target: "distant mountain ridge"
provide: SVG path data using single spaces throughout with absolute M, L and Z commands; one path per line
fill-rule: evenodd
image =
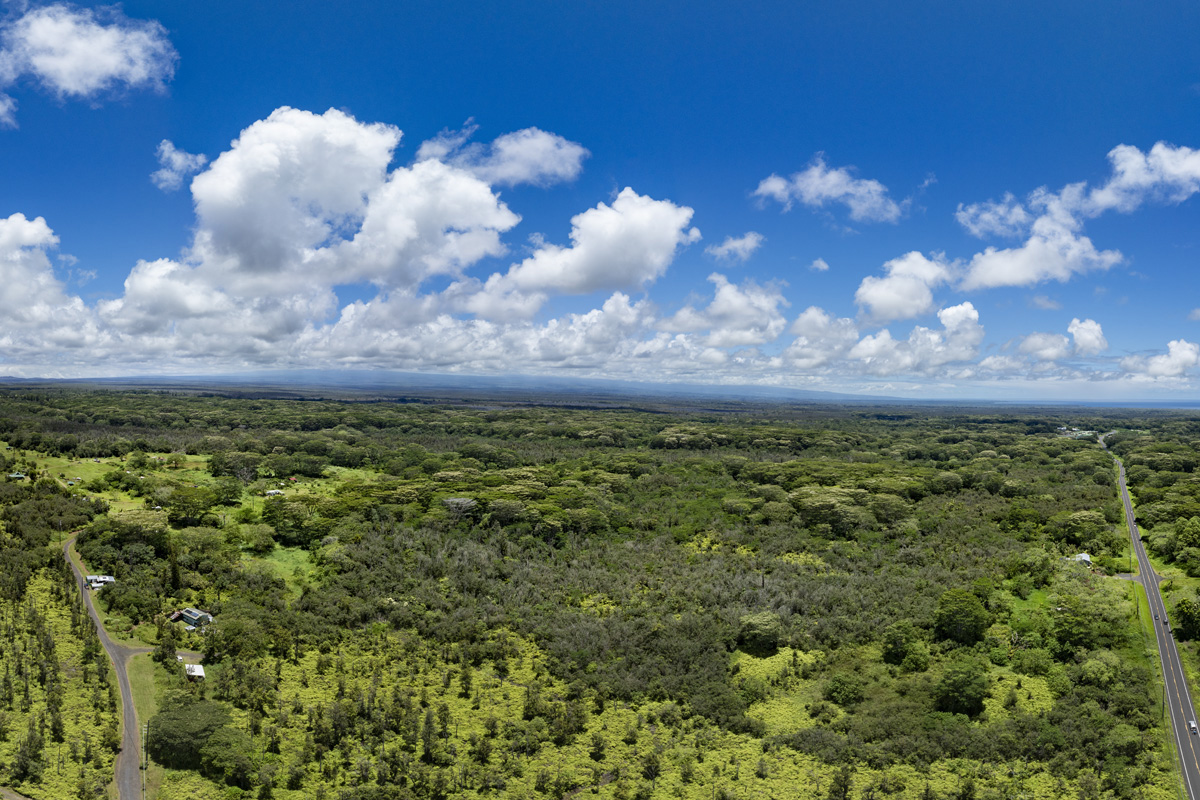
M 363 398 L 373 396 L 383 399 L 448 397 L 459 401 L 493 399 L 561 405 L 576 402 L 611 404 L 626 400 L 671 400 L 736 402 L 902 406 L 1010 407 L 1021 406 L 1188 409 L 1200 408 L 1200 400 L 1150 401 L 1035 400 L 1023 401 L 970 398 L 906 398 L 770 386 L 673 383 L 650 383 L 622 380 L 536 375 L 509 375 L 489 376 L 436 373 L 392 372 L 369 370 L 266 370 L 208 375 L 134 376 L 65 379 L 0 376 L 0 387 L 63 387 L 256 393 L 309 398 Z
M 558 396 L 577 395 L 607 397 L 685 397 L 691 399 L 744 399 L 779 402 L 793 401 L 834 403 L 855 402 L 912 403 L 902 398 L 870 396 L 779 387 L 684 384 L 656 384 L 615 380 L 514 375 L 488 376 L 356 370 L 268 370 L 264 371 L 210 375 L 134 376 L 99 378 L 48 379 L 0 376 L 0 386 L 11 384 L 22 386 L 90 386 L 112 388 L 156 388 L 202 390 L 272 388 L 318 393 L 335 388 L 340 393 L 379 393 L 389 395 L 450 391 L 457 394 L 481 391 L 490 394 L 549 394 Z

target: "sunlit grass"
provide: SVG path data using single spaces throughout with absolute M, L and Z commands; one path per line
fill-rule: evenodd
M 262 564 L 270 566 L 287 584 L 289 593 L 293 599 L 298 598 L 309 584 L 314 568 L 308 551 L 300 547 L 290 547 L 276 546 L 266 555 L 255 555 L 247 552 L 243 554 L 243 561 L 248 564 Z

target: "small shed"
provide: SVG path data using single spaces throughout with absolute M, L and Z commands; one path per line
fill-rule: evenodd
M 185 664 L 185 675 L 189 681 L 201 680 L 205 679 L 205 672 L 203 666 L 196 664 Z

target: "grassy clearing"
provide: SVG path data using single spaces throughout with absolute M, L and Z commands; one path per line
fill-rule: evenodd
M 298 598 L 309 583 L 314 568 L 308 551 L 300 547 L 285 547 L 277 546 L 269 553 L 263 556 L 256 556 L 249 553 L 243 553 L 243 561 L 248 564 L 261 564 L 270 566 L 286 583 L 292 599 Z
M 1021 613 L 1026 613 L 1035 609 L 1045 609 L 1048 605 L 1048 593 L 1043 589 L 1035 589 L 1030 594 L 1028 598 L 1023 599 L 1018 596 L 1014 596 L 1012 603 L 1014 612 Z
M 149 778 L 147 782 L 147 800 L 209 800 L 227 795 L 227 788 L 207 780 L 195 772 L 169 769 L 154 765 L 153 769 L 161 776 L 154 788 L 156 793 L 150 794 Z
M 155 671 L 161 668 L 150 658 L 150 654 L 143 654 L 132 657 L 128 662 L 127 671 L 131 684 L 135 710 L 140 723 L 144 723 L 156 713 L 158 709 L 155 687 Z
M 984 702 L 985 713 L 989 720 L 1005 719 L 1011 715 L 1010 703 L 1013 709 L 1037 715 L 1049 711 L 1054 703 L 1054 697 L 1046 679 L 1042 677 L 1017 674 L 1006 668 L 994 672 L 989 695 Z
M 1120 568 L 1125 572 L 1132 575 L 1140 575 L 1140 565 L 1135 553 L 1132 541 L 1127 539 L 1123 552 L 1118 557 L 1118 561 L 1123 562 L 1124 566 Z
M 753 679 L 775 687 L 768 698 L 753 704 L 747 715 L 762 721 L 767 727 L 768 735 L 787 734 L 815 724 L 808 712 L 809 706 L 820 697 L 816 681 L 800 679 L 797 674 L 801 668 L 816 661 L 820 654 L 809 653 L 784 647 L 771 656 L 761 657 L 736 650 L 731 660 L 738 679 L 743 681 Z
M 149 653 L 132 657 L 126 666 L 133 697 L 133 701 L 139 724 L 143 725 L 158 712 L 158 693 L 156 685 L 156 673 L 164 671 L 152 660 Z M 145 797 L 150 798 L 156 797 L 158 788 L 162 783 L 164 771 L 160 766 L 151 762 L 143 773 L 145 785 Z
M 89 459 L 74 459 L 65 457 L 47 456 L 38 455 L 36 459 L 39 469 L 62 482 L 73 482 L 77 485 L 81 482 L 91 481 L 120 466 L 121 462 L 116 459 L 103 459 L 96 461 Z

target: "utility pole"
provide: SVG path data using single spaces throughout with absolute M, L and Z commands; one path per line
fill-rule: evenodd
M 148 735 L 148 731 L 149 721 L 142 724 L 141 748 L 142 752 L 142 798 L 145 800 L 146 786 L 146 773 L 148 769 L 148 763 L 146 753 L 146 743 Z

